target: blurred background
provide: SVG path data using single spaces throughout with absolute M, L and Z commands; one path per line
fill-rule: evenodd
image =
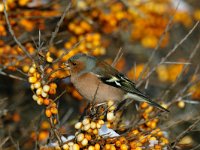
M 129 78 L 135 82 L 137 86 L 156 101 L 169 109 L 171 112 L 163 117 L 158 125 L 163 131 L 166 131 L 169 143 L 174 142 L 180 134 L 187 130 L 189 126 L 199 119 L 200 81 L 199 67 L 200 61 L 200 52 L 199 48 L 200 34 L 200 26 L 198 22 L 200 19 L 200 4 L 198 0 L 86 0 L 7 0 L 6 4 L 9 17 L 10 23 L 15 34 L 18 39 L 32 56 L 36 56 L 38 49 L 48 48 L 48 54 L 54 60 L 62 56 L 63 52 L 67 54 L 57 63 L 52 65 L 53 70 L 57 69 L 72 56 L 77 53 L 86 53 L 97 57 L 111 64 L 118 54 L 124 53 L 118 60 L 115 65 L 116 69 L 124 73 Z M 38 143 L 45 144 L 49 138 L 49 130 L 51 127 L 44 113 L 45 105 L 39 106 L 32 98 L 33 93 L 27 80 L 27 73 L 32 63 L 31 61 L 16 44 L 8 30 L 5 18 L 3 1 L 0 1 L 0 149 L 34 149 Z M 57 102 L 59 115 L 58 126 L 60 132 L 65 135 L 70 135 L 75 133 L 72 127 L 79 118 L 88 102 L 72 87 L 68 75 L 65 71 L 61 71 L 54 76 L 57 87 L 55 97 L 60 96 Z M 199 122 L 196 122 L 195 127 L 188 131 L 184 135 L 178 143 L 178 149 L 200 149 L 200 129 Z M 60 27 L 53 44 L 48 47 L 48 43 L 57 24 L 66 8 L 68 8 L 63 21 Z M 129 109 L 124 117 L 125 121 L 137 114 L 137 111 L 132 112 L 135 107 L 135 102 Z

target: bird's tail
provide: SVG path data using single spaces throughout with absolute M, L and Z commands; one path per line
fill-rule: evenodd
M 148 98 L 148 97 L 141 95 L 129 93 L 125 95 L 125 99 L 131 98 L 137 101 L 144 102 L 145 102 L 160 109 L 164 111 L 169 112 L 169 110 L 168 110 L 157 103 Z

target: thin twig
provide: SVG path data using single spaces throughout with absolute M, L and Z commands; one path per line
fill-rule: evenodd
M 174 16 L 178 8 L 180 1 L 180 0 L 179 1 L 175 10 L 175 11 L 171 17 L 170 15 L 170 20 L 168 22 L 166 27 L 159 40 L 157 45 L 156 46 L 156 47 L 152 53 L 148 61 L 144 67 L 138 78 L 138 82 L 139 80 L 139 83 L 142 78 L 144 74 L 147 70 L 156 53 L 158 49 L 159 49 L 162 42 L 165 36 L 169 30 L 171 25 L 174 18 Z
M 123 55 L 122 49 L 121 47 L 118 51 L 118 52 L 114 60 L 115 61 L 113 61 L 111 66 L 113 67 L 117 66 L 116 65 Z
M 0 74 L 6 76 L 10 77 L 11 78 L 23 81 L 28 81 L 26 79 L 13 75 L 6 73 L 2 71 L 0 71 Z
M 154 66 L 144 79 L 138 82 L 136 86 L 137 87 L 141 86 L 141 83 L 142 85 L 145 81 L 146 80 L 147 80 L 156 69 L 156 68 L 162 64 L 176 51 L 178 47 L 184 43 L 193 32 L 195 30 L 199 23 L 199 21 L 197 21 L 190 31 L 173 47 L 174 48 L 170 50 L 165 57 L 162 57 L 160 62 Z
M 183 76 L 185 72 L 188 68 L 188 66 L 186 63 L 183 67 L 183 68 L 180 73 L 177 77 L 175 83 L 174 81 L 172 85 L 171 83 L 171 86 L 165 91 L 163 95 L 162 94 L 163 99 L 164 101 L 164 99 L 169 92 L 174 88 L 181 79 Z M 200 46 L 200 38 L 199 40 L 195 47 L 191 53 L 189 57 L 188 62 L 190 63 L 195 55 Z
M 10 22 L 8 18 L 8 15 L 6 9 L 6 2 L 7 1 L 3 0 L 4 10 L 4 14 L 8 28 L 9 31 L 11 35 L 16 43 L 27 56 L 34 62 L 34 60 L 31 55 L 30 55 L 26 49 L 20 42 L 16 37 L 13 30 L 12 29 Z
M 174 142 L 171 143 L 171 147 L 172 149 L 175 148 L 179 141 L 187 134 L 196 127 L 199 122 L 200 122 L 200 118 L 199 117 L 196 121 L 185 130 L 180 134 L 178 135 Z
M 54 31 L 54 33 L 53 31 L 49 42 L 49 44 L 47 50 L 49 49 L 49 46 L 50 48 L 53 44 L 54 40 L 56 36 L 63 21 L 65 17 L 67 12 L 68 12 L 71 7 L 71 3 L 68 4 L 70 5 L 66 5 L 66 7 L 59 21 L 57 22 L 56 27 Z

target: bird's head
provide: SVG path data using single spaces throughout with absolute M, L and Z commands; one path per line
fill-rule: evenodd
M 79 75 L 83 73 L 88 72 L 96 65 L 96 58 L 91 56 L 89 56 L 85 54 L 84 54 L 81 53 L 77 54 L 73 56 L 70 58 L 69 59 L 67 63 L 67 67 L 68 67 L 71 73 L 71 75 L 73 74 L 77 74 Z

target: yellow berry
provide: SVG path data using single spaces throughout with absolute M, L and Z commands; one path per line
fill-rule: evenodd
M 43 98 L 39 97 L 37 101 L 38 106 L 39 105 L 42 105 L 43 103 Z
M 46 108 L 45 113 L 47 117 L 51 117 L 52 114 L 50 110 L 48 108 L 47 110 Z
M 86 131 L 90 129 L 90 124 L 85 124 L 87 125 L 84 125 L 83 129 Z
M 37 101 L 38 100 L 38 96 L 34 94 L 33 97 L 32 95 L 33 100 Z
M 46 60 L 47 62 L 52 63 L 53 62 L 53 58 L 49 56 L 46 58 Z
M 106 144 L 105 146 L 105 150 L 110 150 L 111 146 L 110 144 Z
M 38 88 L 36 91 L 36 93 L 38 96 L 42 94 L 42 88 Z
M 75 129 L 80 129 L 82 127 L 82 123 L 81 122 L 77 122 L 75 125 Z
M 110 100 L 108 102 L 108 107 L 110 107 L 114 105 L 114 101 Z
M 83 125 L 86 125 L 90 123 L 90 120 L 87 118 L 86 118 L 82 121 Z
M 120 147 L 121 150 L 128 150 L 128 146 L 126 144 L 122 144 Z
M 98 122 L 100 125 L 104 125 L 104 121 L 102 120 L 98 120 Z
M 81 143 L 83 147 L 84 146 L 87 146 L 88 144 L 88 140 L 85 138 L 84 138 Z
M 96 126 L 99 130 L 101 127 L 102 126 L 98 123 L 97 122 Z
M 65 150 L 69 150 L 69 145 L 67 144 L 65 144 L 61 147 Z
M 100 144 L 96 143 L 98 144 L 95 144 L 95 150 L 100 150 Z
M 28 70 L 30 71 L 28 72 L 32 74 L 36 72 L 36 68 L 32 67 Z
M 42 90 L 42 94 L 41 92 L 42 97 L 46 98 L 48 95 L 47 93 Z
M 180 108 L 184 108 L 185 106 L 185 102 L 183 101 L 179 101 L 178 104 L 179 109 Z
M 90 124 L 92 129 L 95 129 L 96 127 L 96 123 L 95 122 L 91 122 L 91 124 Z
M 108 121 L 112 121 L 116 118 L 115 117 L 113 112 L 108 112 L 107 115 L 107 119 Z
M 48 85 L 44 85 L 43 87 L 43 91 L 47 93 L 49 92 L 50 88 L 50 86 Z
M 53 107 L 50 109 L 52 114 L 58 114 L 58 109 L 55 107 Z
M 79 150 L 80 148 L 78 144 L 74 144 L 72 150 Z
M 85 134 L 81 133 L 77 135 L 77 141 L 80 142 L 84 139 L 84 135 Z
M 88 150 L 95 150 L 95 147 L 94 146 L 90 146 L 89 145 Z
M 94 129 L 93 132 L 93 134 L 97 135 L 98 134 L 98 130 L 96 129 Z
M 37 89 L 41 87 L 41 83 L 38 81 L 34 84 L 34 88 Z
M 37 78 L 35 77 L 29 77 L 28 79 L 29 83 L 35 83 L 37 80 Z

